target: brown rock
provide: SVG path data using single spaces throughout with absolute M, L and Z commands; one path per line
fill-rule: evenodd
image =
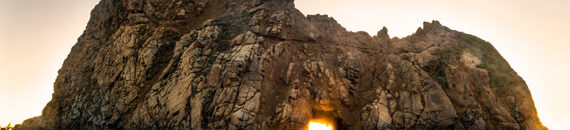
M 390 38 L 385 27 L 374 38 L 363 32 L 348 32 L 331 17 L 324 15 L 310 15 L 306 17 L 294 7 L 292 0 L 240 0 L 234 1 L 214 0 L 184 1 L 128 0 L 124 1 L 102 0 L 94 10 L 86 30 L 72 50 L 60 71 L 54 86 L 53 100 L 44 108 L 42 116 L 27 120 L 18 127 L 30 129 L 300 129 L 305 127 L 310 119 L 327 118 L 339 129 L 545 129 L 539 120 L 529 91 L 525 83 L 490 44 L 476 37 L 449 29 L 437 21 L 427 22 L 415 34 L 402 38 Z

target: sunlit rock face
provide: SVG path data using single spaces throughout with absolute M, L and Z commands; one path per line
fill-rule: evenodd
M 305 16 L 295 8 L 292 0 L 102 0 L 93 11 L 86 29 L 63 64 L 54 86 L 53 100 L 44 108 L 42 116 L 25 122 L 20 128 L 73 129 L 301 129 L 309 127 L 311 119 L 327 119 L 333 129 L 544 129 L 537 116 L 533 101 L 525 83 L 490 44 L 476 37 L 449 29 L 436 21 L 427 22 L 412 35 L 402 38 L 389 38 L 386 27 L 373 36 L 363 32 L 349 32 L 327 15 L 313 15 Z

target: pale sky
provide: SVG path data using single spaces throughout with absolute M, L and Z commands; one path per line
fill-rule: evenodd
M 570 51 L 570 46 L 570 0 L 418 0 L 296 0 L 295 5 L 305 14 L 327 14 L 333 17 L 343 26 L 352 31 L 365 31 L 373 35 L 385 25 L 388 29 L 391 36 L 403 37 L 411 34 L 426 21 L 438 20 L 444 25 L 456 30 L 472 34 L 492 43 L 515 70 L 526 82 L 531 92 L 541 120 L 549 129 L 570 129 L 570 82 Z M 5 126 L 8 122 L 19 123 L 25 119 L 41 115 L 41 110 L 50 99 L 53 92 L 53 85 L 58 71 L 71 48 L 83 31 L 89 18 L 90 11 L 99 0 L 0 0 L 0 126 Z
M 44 106 L 50 101 L 54 83 L 59 69 L 73 46 L 85 28 L 90 15 L 91 10 L 99 0 L 0 0 L 0 126 L 5 127 L 10 121 L 13 125 L 31 117 L 39 116 Z

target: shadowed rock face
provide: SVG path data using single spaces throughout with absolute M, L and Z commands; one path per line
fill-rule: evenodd
M 150 129 L 154 128 L 229 129 L 303 129 L 311 118 L 325 118 L 332 121 L 337 128 L 344 129 L 546 129 L 539 121 L 530 93 L 525 83 L 489 43 L 471 35 L 449 29 L 435 21 L 427 22 L 412 35 L 401 39 L 388 37 L 386 27 L 372 37 L 363 32 L 348 32 L 333 19 L 325 15 L 310 15 L 306 17 L 295 8 L 292 0 L 101 0 L 92 13 L 87 28 L 72 50 L 60 71 L 54 86 L 53 100 L 44 108 L 43 115 L 26 121 L 19 128 L 74 129 Z

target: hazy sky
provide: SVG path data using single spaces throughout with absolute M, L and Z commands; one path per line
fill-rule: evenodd
M 403 37 L 412 34 L 425 21 L 438 20 L 444 25 L 454 29 L 475 35 L 492 43 L 511 65 L 526 81 L 530 89 L 538 111 L 539 116 L 544 124 L 551 129 L 570 129 L 570 95 L 570 52 L 567 52 L 570 48 L 570 0 L 429 0 L 296 0 L 296 7 L 305 14 L 327 14 L 335 18 L 338 22 L 351 31 L 365 31 L 373 35 L 383 26 L 387 27 L 391 36 Z M 5 126 L 8 122 L 19 123 L 25 119 L 40 115 L 43 108 L 50 99 L 53 92 L 53 85 L 58 71 L 67 55 L 86 25 L 91 10 L 99 0 L 0 0 L 0 126 Z
M 82 33 L 87 23 L 91 10 L 99 0 L 0 0 L 0 126 L 4 127 L 10 122 L 15 123 L 19 123 L 28 118 L 41 115 L 42 108 L 51 100 L 51 95 L 53 92 L 53 84 L 57 76 L 57 72 L 78 38 Z

